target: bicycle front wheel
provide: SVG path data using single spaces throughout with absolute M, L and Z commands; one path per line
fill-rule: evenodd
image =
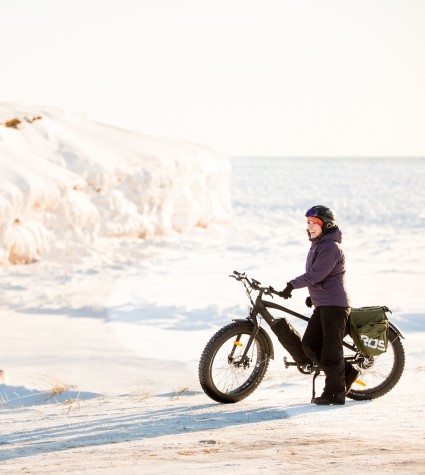
M 234 322 L 219 330 L 209 341 L 202 354 L 199 365 L 199 380 L 202 388 L 207 395 L 214 400 L 221 403 L 235 403 L 249 396 L 258 386 L 264 377 L 268 368 L 271 350 L 263 331 L 259 330 L 253 341 L 245 358 L 243 360 L 243 354 L 253 331 L 252 323 L 248 322 L 244 323 Z
M 389 392 L 398 382 L 404 370 L 405 362 L 405 352 L 399 336 L 391 327 L 389 330 L 387 351 L 379 356 L 370 356 L 362 355 L 357 364 L 354 363 L 355 368 L 360 371 L 360 375 L 346 396 L 355 400 L 371 400 L 382 396 Z

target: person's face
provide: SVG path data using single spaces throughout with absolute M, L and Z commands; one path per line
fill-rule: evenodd
M 310 235 L 311 239 L 314 239 L 321 235 L 322 231 L 322 229 L 320 225 L 316 222 L 312 220 L 308 219 L 307 222 L 307 229 Z

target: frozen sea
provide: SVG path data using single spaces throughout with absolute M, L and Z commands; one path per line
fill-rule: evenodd
M 335 209 L 339 225 L 343 233 L 348 263 L 348 276 L 352 283 L 351 292 L 354 306 L 367 305 L 369 301 L 387 301 L 395 307 L 413 307 L 419 311 L 421 306 L 420 285 L 424 275 L 422 268 L 425 261 L 425 248 L 422 236 L 425 229 L 425 160 L 418 158 L 395 159 L 391 158 L 233 158 L 233 205 L 240 234 L 241 247 L 256 260 L 272 261 L 274 275 L 281 275 L 282 283 L 302 271 L 308 243 L 303 238 L 305 227 L 304 212 L 313 205 L 322 204 Z M 405 296 L 407 291 L 407 301 L 396 301 L 398 296 Z

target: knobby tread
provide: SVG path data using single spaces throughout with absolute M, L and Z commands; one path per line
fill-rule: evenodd
M 250 335 L 253 328 L 252 323 L 247 321 L 246 323 L 234 322 L 218 330 L 208 342 L 202 354 L 199 365 L 198 373 L 201 386 L 205 393 L 212 399 L 221 403 L 234 403 L 242 400 L 254 392 L 264 377 L 268 368 L 271 352 L 267 340 L 261 332 L 257 332 L 256 339 L 258 344 L 264 357 L 252 381 L 241 390 L 235 390 L 231 392 L 221 392 L 215 385 L 211 373 L 211 367 L 214 360 L 214 357 L 223 344 L 230 338 L 239 333 Z

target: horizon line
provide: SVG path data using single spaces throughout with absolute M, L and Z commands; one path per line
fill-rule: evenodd
M 402 156 L 370 155 L 372 156 L 361 155 L 357 156 L 353 155 L 302 155 L 299 156 L 295 155 L 229 155 L 229 159 L 250 158 L 285 159 L 425 159 L 425 155 L 416 155 Z

